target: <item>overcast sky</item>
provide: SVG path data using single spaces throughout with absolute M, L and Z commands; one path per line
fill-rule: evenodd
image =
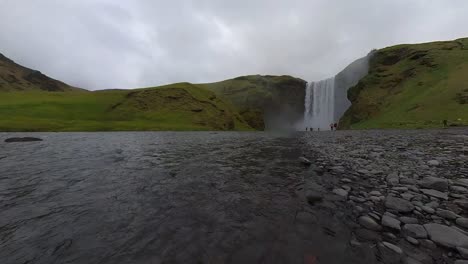
M 211 82 L 248 74 L 288 74 L 308 80 L 318 80 L 332 76 L 354 60 L 365 55 L 373 48 L 380 48 L 395 44 L 455 39 L 468 36 L 468 0 L 225 0 L 4 0 L 0 0 L 0 52 L 22 65 L 39 70 L 50 76 L 76 86 L 92 89 L 145 87 L 175 82 Z

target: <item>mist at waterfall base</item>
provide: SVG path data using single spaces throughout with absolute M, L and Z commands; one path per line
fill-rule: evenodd
M 309 82 L 306 87 L 304 102 L 304 117 L 302 123 L 296 125 L 296 130 L 309 130 L 318 131 L 331 130 L 330 124 L 338 123 L 340 119 L 346 111 L 351 105 L 347 95 L 348 89 L 356 85 L 363 77 L 367 75 L 369 68 L 369 61 L 373 52 L 366 56 L 355 61 L 348 66 L 334 77 L 316 82 Z

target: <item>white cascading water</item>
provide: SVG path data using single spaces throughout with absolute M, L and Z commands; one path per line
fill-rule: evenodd
M 313 82 L 308 84 L 306 88 L 305 104 L 304 121 L 304 126 L 315 131 L 319 130 L 330 130 L 330 124 L 335 123 L 334 117 L 335 103 L 335 78 L 330 78 L 317 82 Z

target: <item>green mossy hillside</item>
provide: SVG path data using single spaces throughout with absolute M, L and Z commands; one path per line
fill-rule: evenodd
M 395 46 L 375 51 L 370 60 L 369 74 L 348 91 L 348 96 L 351 101 L 352 105 L 341 119 L 340 126 L 344 128 L 360 129 L 379 128 L 423 128 L 440 127 L 443 120 L 448 120 L 451 125 L 468 125 L 468 38 L 451 41 Z
M 187 83 L 181 83 L 160 87 L 132 90 L 109 90 L 90 92 L 77 91 L 64 93 L 60 92 L 31 91 L 25 92 L 4 92 L 0 94 L 0 131 L 150 131 L 173 130 L 248 130 L 252 129 L 236 111 L 212 92 Z
M 206 84 L 200 84 L 199 86 L 210 90 L 214 92 L 222 98 L 230 102 L 239 112 L 249 125 L 259 130 L 263 130 L 269 126 L 273 126 L 275 122 L 282 123 L 287 126 L 291 126 L 303 119 L 305 90 L 306 82 L 303 80 L 289 76 L 271 76 L 252 75 L 248 76 L 243 76 L 219 82 Z

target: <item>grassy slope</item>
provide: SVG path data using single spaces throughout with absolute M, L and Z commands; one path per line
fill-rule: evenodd
M 216 97 L 214 93 L 186 83 L 182 83 L 154 88 L 131 90 L 114 90 L 91 92 L 49 92 L 39 91 L 17 92 L 2 92 L 0 98 L 0 131 L 90 131 L 181 130 L 247 130 L 251 129 L 236 112 L 231 109 L 225 102 Z
M 371 60 L 369 74 L 361 80 L 359 84 L 349 90 L 348 94 L 353 104 L 341 120 L 341 126 L 345 128 L 363 129 L 370 128 L 421 128 L 440 127 L 443 119 L 447 119 L 451 123 L 455 123 L 468 126 L 468 39 L 460 39 L 455 41 L 439 42 L 411 45 L 401 45 L 387 48 L 377 51 Z
M 280 108 L 288 104 L 292 108 L 298 108 L 297 110 L 302 116 L 303 110 L 303 104 L 305 81 L 289 76 L 272 76 L 250 75 L 214 83 L 200 84 L 198 86 L 211 90 L 224 99 L 230 102 L 240 113 L 244 119 L 253 127 L 260 130 L 264 129 L 264 120 L 267 109 Z

